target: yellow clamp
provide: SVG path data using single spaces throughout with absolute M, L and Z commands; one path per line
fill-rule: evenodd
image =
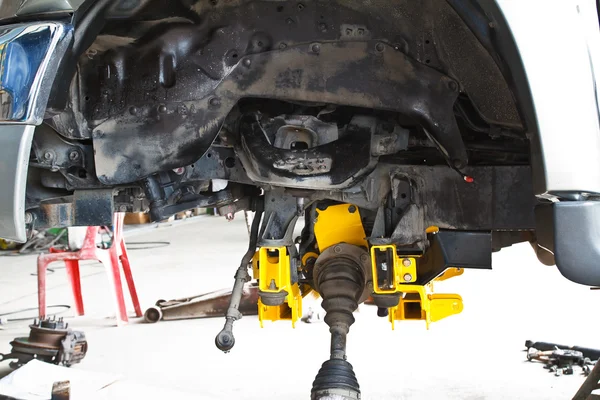
M 462 297 L 457 294 L 436 294 L 430 293 L 431 289 L 431 285 L 403 285 L 402 288 L 403 295 L 400 299 L 398 306 L 389 308 L 389 313 L 388 317 L 393 329 L 395 328 L 395 320 L 425 320 L 427 329 L 429 329 L 430 322 L 435 322 L 452 315 L 459 314 L 463 309 Z
M 381 295 L 400 293 L 401 295 L 398 305 L 390 308 L 388 317 L 394 330 L 396 320 L 424 320 L 428 329 L 431 322 L 435 322 L 452 315 L 459 314 L 463 309 L 463 304 L 461 296 L 457 294 L 433 294 L 433 284 L 421 285 L 412 284 L 417 281 L 417 272 L 416 257 L 398 257 L 395 245 L 371 246 L 371 252 L 374 292 Z M 459 268 L 450 268 L 434 280 L 441 281 L 463 274 L 463 270 Z
M 343 242 L 365 248 L 368 246 L 363 224 L 358 207 L 352 204 L 329 205 L 324 211 L 317 208 L 317 217 L 314 228 L 315 236 L 319 250 L 322 253 L 328 248 Z
M 416 259 L 413 257 L 398 257 L 396 250 L 396 245 L 390 245 L 371 246 L 372 273 L 373 275 L 373 286 L 375 294 L 391 294 L 400 292 L 399 286 L 403 284 L 416 282 L 417 278 Z
M 263 327 L 263 321 L 291 320 L 294 328 L 295 323 L 302 314 L 302 295 L 301 297 L 298 283 L 291 283 L 291 276 L 290 259 L 286 247 L 268 248 L 264 247 L 259 249 L 257 258 L 255 254 L 253 262 L 253 270 L 255 278 L 259 278 L 259 293 L 285 296 L 284 302 L 279 305 L 268 305 L 264 304 L 260 296 L 258 302 L 258 314 L 261 327 Z

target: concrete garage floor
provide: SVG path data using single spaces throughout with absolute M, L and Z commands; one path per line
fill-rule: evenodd
M 349 360 L 354 366 L 365 399 L 569 399 L 585 378 L 579 375 L 556 377 L 538 365 L 526 362 L 523 343 L 527 339 L 600 347 L 600 319 L 597 312 L 600 292 L 568 282 L 554 268 L 540 265 L 527 244 L 514 246 L 494 255 L 494 271 L 466 271 L 463 276 L 436 285 L 436 290 L 462 294 L 465 306 L 463 313 L 434 324 L 428 332 L 423 322 L 397 322 L 394 332 L 386 319 L 377 318 L 375 308 L 362 305 L 349 335 L 348 348 Z M 214 338 L 224 322 L 221 318 L 147 324 L 135 319 L 126 327 L 116 328 L 106 273 L 98 264 L 87 264 L 81 268 L 86 317 L 68 318 L 72 328 L 84 330 L 91 346 L 87 357 L 74 368 L 120 374 L 124 380 L 103 390 L 98 398 L 115 399 L 143 398 L 148 399 L 263 399 L 267 398 L 308 399 L 314 375 L 328 355 L 329 336 L 326 324 L 298 324 L 294 330 L 288 322 L 269 323 L 261 330 L 256 317 L 245 317 L 235 325 L 236 345 L 231 354 L 222 354 L 214 345 Z M 182 297 L 231 286 L 233 274 L 247 246 L 247 233 L 243 215 L 239 214 L 234 222 L 228 223 L 222 218 L 205 216 L 136 230 L 125 235 L 129 241 L 171 241 L 168 247 L 129 252 L 143 309 L 153 305 L 156 300 Z M 0 257 L 0 313 L 37 305 L 35 256 Z M 72 304 L 64 269 L 48 276 L 48 304 Z M 12 338 L 28 333 L 27 323 L 12 322 L 0 327 L 0 352 L 8 353 Z M 8 362 L 0 363 L 0 376 L 9 373 Z

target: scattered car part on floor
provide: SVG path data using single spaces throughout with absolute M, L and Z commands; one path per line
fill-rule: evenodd
M 525 345 L 528 351 L 531 347 L 532 348 L 538 351 L 549 351 L 557 349 L 572 350 L 581 352 L 583 356 L 588 358 L 591 360 L 596 360 L 600 359 L 600 349 L 589 348 L 585 347 L 577 346 L 571 346 L 559 344 L 548 342 L 543 342 L 539 341 L 535 342 L 530 340 L 526 340 Z
M 533 349 L 529 349 L 527 353 L 527 359 L 530 361 L 539 361 L 545 364 L 545 368 L 552 372 L 554 372 L 556 376 L 565 375 L 572 375 L 574 372 L 573 366 L 580 366 L 584 375 L 588 375 L 594 363 L 589 358 L 585 358 L 582 352 L 573 350 L 556 349 L 554 350 L 544 351 L 537 351 Z
M 71 388 L 70 381 L 58 381 L 53 384 L 51 396 L 51 400 L 69 400 L 70 398 Z
M 171 300 L 158 300 L 155 306 L 147 309 L 144 314 L 145 321 L 149 323 L 154 323 L 161 321 L 215 317 L 222 317 L 227 310 L 232 292 L 228 289 L 223 289 L 195 296 Z M 257 315 L 258 288 L 250 284 L 246 284 L 243 288 L 242 296 L 240 301 L 239 310 L 243 315 Z
M 84 332 L 71 330 L 61 317 L 57 320 L 51 319 L 35 320 L 30 327 L 30 332 L 29 337 L 19 337 L 11 342 L 12 349 L 10 353 L 6 354 L 0 354 L 0 361 L 12 359 L 17 360 L 10 363 L 10 367 L 16 369 L 34 359 L 58 365 L 69 367 L 80 362 L 86 355 L 88 347 Z
M 572 375 L 574 372 L 573 366 L 578 366 L 582 369 L 582 373 L 587 376 L 590 372 L 593 366 L 597 363 L 600 350 L 593 349 L 574 346 L 566 346 L 545 342 L 534 342 L 527 340 L 525 344 L 527 349 L 527 359 L 530 361 L 539 361 L 545 364 L 545 368 L 555 373 L 556 376 L 565 375 Z

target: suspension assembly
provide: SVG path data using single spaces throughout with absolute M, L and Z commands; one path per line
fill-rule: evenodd
M 258 282 L 258 316 L 262 328 L 265 321 L 290 320 L 293 327 L 302 314 L 302 298 L 314 290 L 322 299 L 322 306 L 326 313 L 324 320 L 329 327 L 331 338 L 330 357 L 322 365 L 313 383 L 311 399 L 360 399 L 360 388 L 351 364 L 347 361 L 346 348 L 347 335 L 355 320 L 353 314 L 360 304 L 370 298 L 378 308 L 378 315 L 387 316 L 393 328 L 396 320 L 424 320 L 428 330 L 430 323 L 461 312 L 463 308 L 462 299 L 458 294 L 438 294 L 433 292 L 433 282 L 461 275 L 464 269 L 450 265 L 446 259 L 395 242 L 391 237 L 373 236 L 377 229 L 370 226 L 371 236 L 366 235 L 365 219 L 356 205 L 344 203 L 318 202 L 305 206 L 305 202 L 283 193 L 267 192 L 263 201 L 256 202 L 256 212 L 250 235 L 250 245 L 235 276 L 235 284 L 224 328 L 216 337 L 217 347 L 227 353 L 235 343 L 232 330 L 234 321 L 242 317 L 239 311 L 239 295 L 244 283 L 250 280 L 247 268 L 252 267 L 253 276 Z M 294 241 L 292 237 L 296 220 L 304 211 L 305 225 L 301 236 Z M 422 235 L 434 236 L 440 233 L 438 228 L 430 227 Z

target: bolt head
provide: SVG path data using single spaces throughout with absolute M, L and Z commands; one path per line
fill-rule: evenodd
M 300 163 L 294 167 L 295 170 L 306 171 L 313 169 L 309 167 L 302 162 Z
M 209 105 L 213 107 L 219 107 L 221 103 L 219 98 L 215 97 L 214 97 L 209 100 Z
M 376 50 L 379 52 L 383 52 L 385 48 L 384 44 L 380 42 L 376 44 Z
M 53 159 L 53 155 L 50 151 L 46 151 L 44 154 L 44 159 L 47 160 L 51 160 Z
M 412 264 L 410 259 L 403 259 L 402 264 L 406 267 L 412 266 L 410 265 Z
M 167 112 L 167 108 L 166 105 L 159 105 L 158 110 L 159 113 L 163 113 Z
M 361 259 L 362 262 L 365 262 L 369 261 L 369 256 L 365 254 L 363 254 L 360 259 Z
M 311 51 L 314 53 L 318 53 L 316 54 L 320 53 L 321 47 L 319 46 L 321 45 L 316 43 L 311 46 Z
M 405 282 L 409 282 L 413 279 L 411 274 L 407 273 L 405 274 L 404 274 L 403 278 Z
M 78 161 L 80 157 L 80 155 L 78 151 L 77 151 L 74 150 L 69 153 L 69 160 L 74 161 Z
M 338 245 L 334 247 L 334 252 L 338 254 L 342 252 L 342 248 Z
M 252 63 L 251 59 L 247 58 L 245 60 L 244 58 L 243 65 L 246 67 L 250 67 Z
M 348 208 L 348 212 L 351 213 L 355 213 L 357 210 L 356 206 L 352 205 L 351 204 Z

